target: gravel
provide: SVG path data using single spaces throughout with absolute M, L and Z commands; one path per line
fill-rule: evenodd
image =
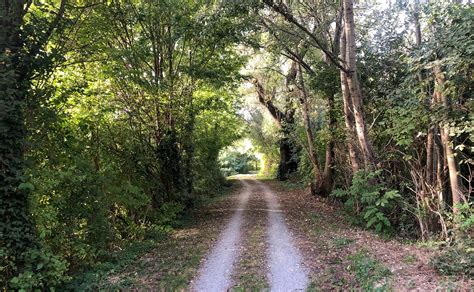
M 276 196 L 265 184 L 258 182 L 264 193 L 267 201 L 269 226 L 268 232 L 269 250 L 269 262 L 270 268 L 269 275 L 271 291 L 305 291 L 309 283 L 308 273 L 302 265 L 302 258 L 298 250 L 295 246 L 292 236 L 285 223 Z
M 267 204 L 267 209 L 258 209 L 267 213 L 268 221 L 266 233 L 267 247 L 268 277 L 271 291 L 297 291 L 306 290 L 309 283 L 308 273 L 302 265 L 302 258 L 286 225 L 276 195 L 263 183 L 253 179 L 239 179 L 243 186 L 243 190 L 239 195 L 238 205 L 232 217 L 199 270 L 197 278 L 191 284 L 191 291 L 228 291 L 232 286 L 232 278 L 235 262 L 239 258 L 242 242 L 242 229 L 244 217 L 250 195 L 259 191 L 263 193 Z
M 239 195 L 239 200 L 238 207 L 224 230 L 219 237 L 219 239 L 211 250 L 200 270 L 197 277 L 193 283 L 191 289 L 193 291 L 227 291 L 232 285 L 231 279 L 235 260 L 238 256 L 241 239 L 241 230 L 243 219 L 243 213 L 247 205 L 248 199 L 250 195 L 250 188 L 248 183 L 244 180 L 240 180 L 244 186 L 244 190 Z

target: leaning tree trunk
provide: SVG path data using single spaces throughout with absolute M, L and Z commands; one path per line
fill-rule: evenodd
M 24 160 L 26 133 L 26 129 L 24 121 L 24 110 L 27 88 L 26 73 L 21 58 L 23 43 L 20 32 L 23 19 L 25 1 L 17 0 L 11 1 L 0 1 L 0 132 L 0 249 L 4 253 L 0 258 L 0 264 L 3 270 L 3 274 L 8 278 L 20 272 L 24 262 L 24 253 L 36 245 L 34 226 L 30 217 L 28 207 L 28 196 L 30 185 L 24 183 Z
M 303 73 L 300 65 L 298 70 L 300 82 L 300 101 L 302 108 L 304 126 L 307 138 L 308 148 L 308 154 L 312 167 L 314 180 L 311 184 L 311 190 L 312 194 L 316 194 L 325 197 L 329 195 L 332 190 L 333 181 L 332 174 L 332 168 L 334 149 L 334 144 L 332 139 L 326 146 L 326 160 L 324 169 L 321 168 L 314 145 L 315 145 L 314 138 L 311 126 L 310 113 L 308 101 L 308 94 L 305 86 Z M 329 102 L 330 120 L 330 131 L 334 125 L 332 109 L 333 103 Z
M 375 160 L 372 145 L 367 133 L 364 117 L 361 92 L 357 73 L 356 56 L 355 27 L 353 11 L 353 0 L 344 0 L 344 32 L 346 39 L 346 56 L 345 60 L 346 70 L 344 73 L 346 77 L 348 87 L 352 101 L 352 107 L 355 123 L 355 127 L 358 140 L 363 159 L 364 165 L 366 170 L 373 170 L 375 167 Z
M 298 67 L 297 73 L 299 76 L 300 89 L 299 96 L 300 103 L 302 107 L 303 121 L 305 131 L 308 145 L 307 150 L 309 159 L 311 163 L 313 175 L 313 181 L 311 184 L 311 190 L 312 194 L 320 194 L 321 192 L 318 186 L 322 184 L 319 182 L 323 179 L 321 173 L 320 165 L 318 159 L 316 150 L 314 146 L 315 145 L 314 138 L 311 125 L 310 113 L 308 101 L 308 94 L 305 87 L 304 78 L 301 68 L 301 66 Z
M 255 85 L 259 102 L 266 107 L 270 114 L 281 128 L 282 137 L 279 143 L 280 160 L 277 172 L 277 179 L 282 181 L 288 179 L 291 174 L 297 171 L 298 167 L 298 162 L 297 158 L 299 150 L 297 146 L 291 141 L 290 136 L 291 131 L 293 131 L 294 119 L 294 111 L 289 106 L 284 113 L 274 105 L 271 97 L 267 96 L 265 89 L 258 79 L 254 78 L 252 82 Z

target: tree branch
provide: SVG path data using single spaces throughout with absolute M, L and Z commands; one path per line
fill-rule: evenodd
M 315 42 L 317 47 L 325 54 L 334 65 L 344 72 L 348 73 L 347 69 L 342 65 L 340 60 L 331 53 L 323 44 L 321 40 L 320 40 L 313 34 L 304 26 L 300 23 L 298 21 L 289 11 L 288 7 L 282 2 L 276 3 L 272 0 L 264 0 L 264 3 L 268 6 L 273 10 L 278 13 L 286 19 L 289 22 L 296 26 L 306 34 Z
M 259 102 L 267 108 L 269 112 L 281 127 L 281 125 L 285 117 L 285 114 L 278 109 L 273 103 L 271 98 L 268 98 L 264 88 L 260 81 L 256 78 L 252 78 L 252 83 L 255 85 Z

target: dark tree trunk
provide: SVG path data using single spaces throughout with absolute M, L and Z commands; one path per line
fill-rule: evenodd
M 279 146 L 280 154 L 280 160 L 278 168 L 277 176 L 278 180 L 284 181 L 288 179 L 290 175 L 296 171 L 298 167 L 297 154 L 298 151 L 289 138 L 285 137 L 280 140 L 280 148 Z
M 277 173 L 277 178 L 282 181 L 288 179 L 290 175 L 298 169 L 298 159 L 299 147 L 293 143 L 289 137 L 292 130 L 292 126 L 294 123 L 294 110 L 289 105 L 284 113 L 274 105 L 271 96 L 267 96 L 265 89 L 258 79 L 254 79 L 253 82 L 256 88 L 258 99 L 261 104 L 265 106 L 274 119 L 281 128 L 282 137 L 280 140 L 280 161 Z
M 25 1 L 16 0 L 12 1 L 0 1 L 0 144 L 0 246 L 6 254 L 1 256 L 0 261 L 4 275 L 8 278 L 21 272 L 25 260 L 24 253 L 36 246 L 36 239 L 34 225 L 30 217 L 28 203 L 29 188 L 24 183 L 24 160 L 26 133 L 26 129 L 24 121 L 24 110 L 27 88 L 27 84 L 25 68 L 22 63 L 22 53 L 23 41 L 20 35 L 21 26 L 23 22 L 24 8 Z

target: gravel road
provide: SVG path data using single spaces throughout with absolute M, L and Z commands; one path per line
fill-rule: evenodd
M 226 291 L 231 287 L 232 283 L 231 278 L 235 260 L 238 256 L 240 250 L 239 245 L 241 241 L 241 228 L 243 220 L 243 213 L 246 207 L 250 193 L 250 185 L 244 180 L 239 180 L 243 185 L 243 189 L 238 198 L 238 206 L 235 212 L 213 248 L 199 271 L 197 279 L 192 284 L 191 290 L 196 291 Z
M 269 263 L 270 267 L 269 271 L 270 287 L 270 291 L 303 291 L 307 288 L 309 281 L 307 273 L 302 265 L 302 258 L 298 250 L 294 244 L 293 239 L 286 225 L 275 194 L 263 183 L 256 181 L 265 194 L 268 208 L 268 218 L 269 222 L 268 226 L 269 256 Z
M 198 275 L 191 285 L 191 291 L 226 291 L 233 286 L 232 279 L 235 262 L 239 255 L 240 246 L 243 241 L 241 237 L 243 221 L 249 198 L 255 191 L 264 193 L 267 206 L 266 212 L 268 220 L 267 229 L 267 236 L 268 246 L 267 255 L 269 267 L 262 267 L 262 269 L 268 268 L 268 277 L 271 291 L 300 291 L 306 289 L 309 281 L 307 273 L 302 265 L 302 258 L 294 243 L 292 236 L 285 223 L 276 195 L 268 188 L 266 184 L 254 179 L 239 179 L 244 188 L 239 195 L 238 202 L 234 214 L 225 228 L 215 245 L 211 250 L 199 271 Z

